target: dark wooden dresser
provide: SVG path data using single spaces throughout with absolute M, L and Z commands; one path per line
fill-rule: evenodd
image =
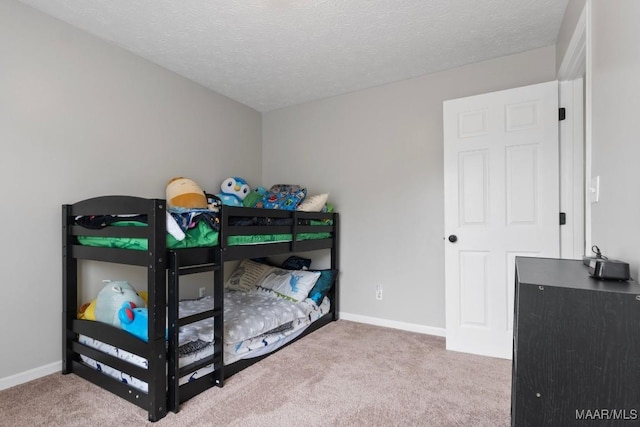
M 601 281 L 591 278 L 582 261 L 538 258 L 516 257 L 516 287 L 515 291 L 511 426 L 607 426 L 640 426 L 640 286 L 635 282 Z

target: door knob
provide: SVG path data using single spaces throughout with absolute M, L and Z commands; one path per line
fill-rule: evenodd
M 456 235 L 449 235 L 448 239 L 451 243 L 455 243 L 458 239 Z

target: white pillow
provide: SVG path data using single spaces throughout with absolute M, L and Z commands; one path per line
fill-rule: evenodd
M 329 193 L 325 193 L 306 197 L 303 201 L 297 208 L 298 211 L 315 212 L 321 212 L 325 205 L 328 199 Z
M 241 262 L 228 279 L 224 286 L 228 289 L 242 291 L 246 292 L 255 289 L 259 282 L 273 270 L 278 268 L 246 259 Z
M 303 300 L 307 297 L 310 291 L 314 286 L 320 276 L 320 272 L 315 272 L 299 270 L 289 270 L 274 268 L 258 283 L 259 287 L 272 290 L 280 296 L 295 302 Z

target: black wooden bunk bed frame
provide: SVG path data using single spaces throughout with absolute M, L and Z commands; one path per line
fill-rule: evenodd
M 148 411 L 149 421 L 156 421 L 164 417 L 168 411 L 178 412 L 181 403 L 214 386 L 222 387 L 225 379 L 271 354 L 249 359 L 242 359 L 224 367 L 223 357 L 224 263 L 230 261 L 320 250 L 331 250 L 331 269 L 338 270 L 339 217 L 338 213 L 318 213 L 222 206 L 219 213 L 220 225 L 217 246 L 182 249 L 166 249 L 166 212 L 164 200 L 139 198 L 130 196 L 104 196 L 62 206 L 62 253 L 63 317 L 62 374 L 74 373 Z M 95 321 L 79 320 L 77 316 L 78 300 L 78 260 L 92 260 L 139 266 L 147 268 L 148 316 L 148 343 L 124 331 L 110 325 Z M 183 368 L 178 368 L 178 327 L 209 317 L 214 317 L 214 354 Z M 209 311 L 182 318 L 178 318 L 179 289 L 180 275 L 213 272 L 213 291 L 214 307 Z M 108 227 L 96 230 L 73 225 L 77 216 L 94 215 L 120 215 L 124 214 L 146 214 L 148 219 L 148 227 Z M 77 236 L 134 237 L 147 239 L 148 251 L 86 246 L 78 244 Z M 77 342 L 80 333 L 146 358 L 149 368 L 144 369 Z M 84 355 L 140 379 L 148 384 L 147 393 L 103 374 L 82 363 L 80 355 Z M 294 237 L 287 242 L 232 246 L 226 244 L 229 236 L 280 234 L 289 233 Z M 309 325 L 295 341 L 333 321 L 338 320 L 338 277 L 328 295 L 331 302 L 330 312 Z M 231 217 L 289 219 L 291 225 L 265 225 L 235 226 L 228 224 Z M 179 378 L 210 364 L 214 366 L 213 372 L 193 381 L 179 386 Z M 297 233 L 329 232 L 331 237 L 313 240 L 297 240 Z M 325 225 L 308 225 L 308 220 L 331 220 Z M 165 336 L 168 324 L 168 341 Z

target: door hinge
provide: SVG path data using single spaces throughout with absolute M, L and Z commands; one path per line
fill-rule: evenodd
M 559 121 L 562 121 L 566 119 L 566 108 L 562 107 L 560 108 L 559 109 Z
M 561 225 L 565 225 L 566 223 L 566 213 L 562 212 L 560 212 L 559 217 L 559 224 Z

